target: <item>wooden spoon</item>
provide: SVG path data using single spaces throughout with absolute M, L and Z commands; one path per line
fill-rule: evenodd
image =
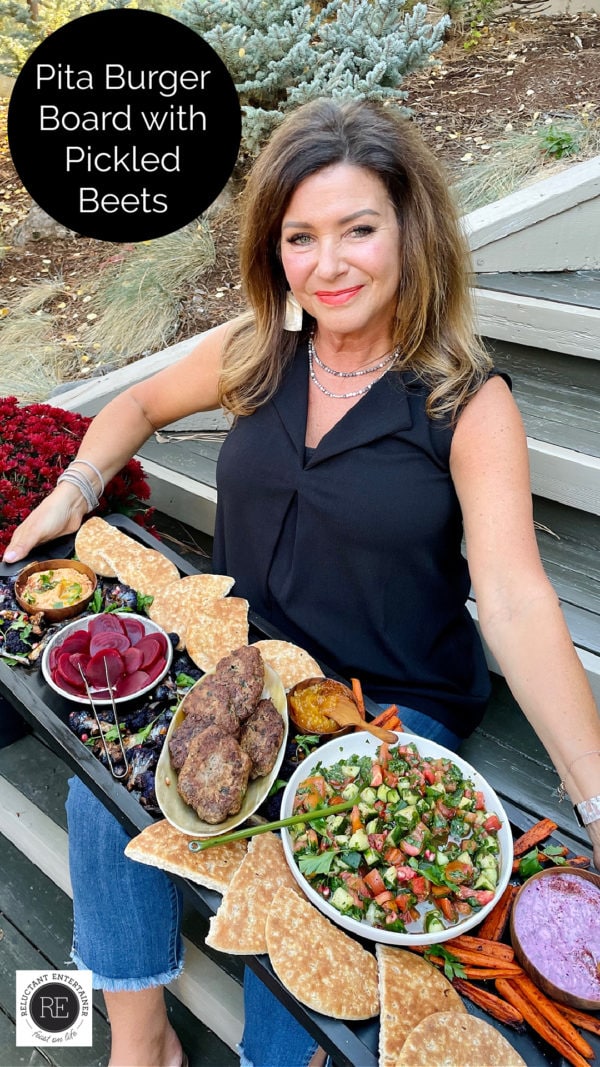
M 352 725 L 359 729 L 369 732 L 382 741 L 393 744 L 397 742 L 397 735 L 390 730 L 373 725 L 367 720 L 362 719 L 357 707 L 353 701 L 340 695 L 334 704 L 328 705 L 326 715 L 342 726 Z

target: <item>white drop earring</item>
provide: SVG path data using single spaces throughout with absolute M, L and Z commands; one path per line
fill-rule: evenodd
M 297 332 L 302 329 L 303 317 L 303 310 L 297 299 L 291 291 L 287 291 L 286 300 L 284 324 L 284 329 L 291 332 Z

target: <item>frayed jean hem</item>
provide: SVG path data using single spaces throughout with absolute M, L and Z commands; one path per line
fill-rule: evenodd
M 178 965 L 170 970 L 155 975 L 136 978 L 117 978 L 104 976 L 92 972 L 92 988 L 111 993 L 124 991 L 133 992 L 155 987 L 166 986 L 178 978 L 182 972 L 184 964 L 182 960 Z M 71 960 L 79 970 L 89 970 L 88 966 L 78 955 L 74 949 L 70 954 Z

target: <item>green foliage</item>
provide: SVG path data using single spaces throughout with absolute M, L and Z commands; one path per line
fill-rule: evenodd
M 119 8 L 137 8 L 167 14 L 174 8 L 173 0 L 0 0 L 0 73 L 10 76 L 16 76 L 26 60 L 42 40 L 67 23 L 81 16 L 98 11 Z
M 578 151 L 579 141 L 576 135 L 571 131 L 567 129 L 561 129 L 554 125 L 550 125 L 543 133 L 540 137 L 540 143 L 543 151 L 548 155 L 558 159 L 574 154 Z
M 332 0 L 320 9 L 297 0 L 184 0 L 176 17 L 201 35 L 215 50 L 230 71 L 240 97 L 244 117 L 243 150 L 252 155 L 288 110 L 317 96 L 350 97 L 383 100 L 400 107 L 407 94 L 399 88 L 404 76 L 429 62 L 429 57 L 441 47 L 449 19 L 445 15 L 436 23 L 428 21 L 426 4 L 418 3 L 405 12 L 405 0 Z

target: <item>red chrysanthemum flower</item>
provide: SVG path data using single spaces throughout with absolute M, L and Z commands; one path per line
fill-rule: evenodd
M 16 397 L 0 397 L 0 554 L 6 548 L 15 529 L 55 486 L 58 477 L 76 455 L 82 438 L 91 421 L 89 417 L 44 404 L 20 405 Z M 149 529 L 154 509 L 142 503 L 150 498 L 150 489 L 138 460 L 131 460 L 108 484 L 95 514 L 118 512 L 129 515 L 143 526 Z

